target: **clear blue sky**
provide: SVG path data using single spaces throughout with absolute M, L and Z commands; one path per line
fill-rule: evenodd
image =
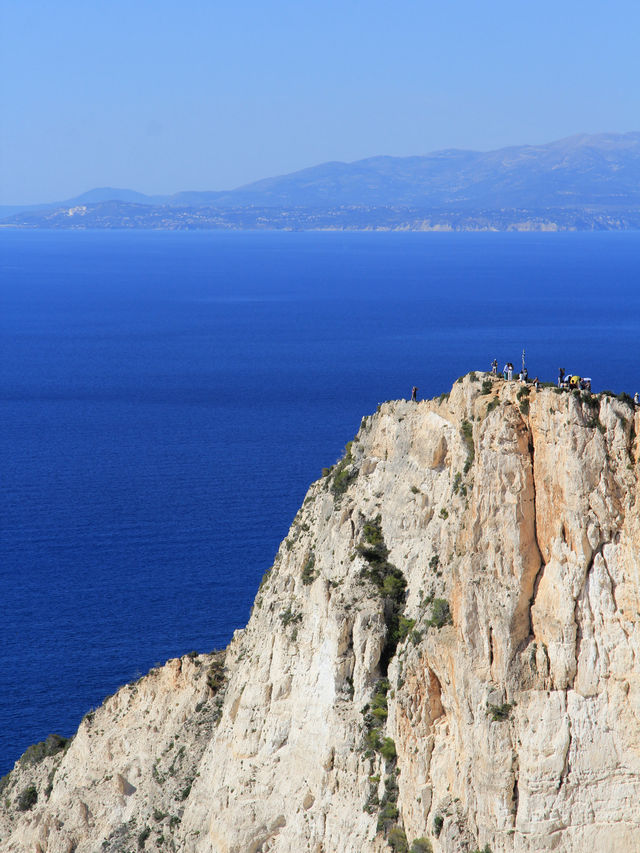
M 377 154 L 412 155 L 447 147 L 489 149 L 511 144 L 546 142 L 579 132 L 640 130 L 640 4 L 635 0 L 553 0 L 448 0 L 321 0 L 57 0 L 0 0 L 0 203 L 27 203 L 64 199 L 96 186 L 127 187 L 154 194 L 189 189 L 223 189 L 330 160 L 353 160 Z

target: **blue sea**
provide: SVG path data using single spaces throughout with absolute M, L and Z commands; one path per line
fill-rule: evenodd
M 6 772 L 27 746 L 53 732 L 71 736 L 84 713 L 125 682 L 172 656 L 222 647 L 247 620 L 255 592 L 312 480 L 339 457 L 361 421 L 382 400 L 407 397 L 415 384 L 421 397 L 438 395 L 464 372 L 487 369 L 493 357 L 519 365 L 524 348 L 530 375 L 554 381 L 558 367 L 592 377 L 594 390 L 640 391 L 640 233 L 537 234 L 57 232 L 0 231 L 0 461 L 0 774 Z

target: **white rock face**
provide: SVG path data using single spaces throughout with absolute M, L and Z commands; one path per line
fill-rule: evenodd
M 197 853 L 343 853 L 375 853 L 407 839 L 427 838 L 436 853 L 470 852 L 488 845 L 492 851 L 640 851 L 640 442 L 640 416 L 626 402 L 606 397 L 596 400 L 547 388 L 523 397 L 520 385 L 493 379 L 487 394 L 471 374 L 438 401 L 387 403 L 364 421 L 342 464 L 312 486 L 257 596 L 248 626 L 234 636 L 222 664 L 207 656 L 173 661 L 115 695 L 82 724 L 69 749 L 35 763 L 20 761 L 4 786 L 0 816 L 1 850 L 92 853 L 140 849 Z M 20 812 L 18 798 L 31 785 L 37 790 L 36 805 Z

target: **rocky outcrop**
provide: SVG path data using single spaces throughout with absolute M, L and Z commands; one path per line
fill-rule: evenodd
M 436 401 L 386 403 L 364 421 L 343 459 L 313 484 L 257 595 L 250 620 L 221 657 L 199 656 L 172 661 L 119 692 L 84 720 L 71 745 L 35 762 L 21 760 L 3 785 L 0 836 L 3 850 L 60 853 L 149 849 L 212 853 L 405 850 L 464 851 L 625 851 L 640 850 L 640 555 L 639 416 L 627 400 L 540 389 L 470 374 Z M 38 802 L 19 800 L 31 786 Z

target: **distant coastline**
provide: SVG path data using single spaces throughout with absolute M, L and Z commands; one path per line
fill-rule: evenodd
M 474 212 L 470 211 L 436 211 L 391 207 L 295 208 L 291 209 L 242 207 L 225 210 L 209 207 L 177 207 L 134 204 L 114 201 L 58 208 L 12 216 L 0 222 L 0 228 L 75 230 L 99 229 L 207 230 L 352 231 L 475 232 L 508 232 L 609 231 L 640 230 L 640 210 L 621 213 L 581 210 L 530 210 L 522 209 Z
M 354 230 L 409 231 L 615 231 L 640 229 L 640 133 L 578 135 L 544 145 L 511 147 L 488 152 L 450 150 L 412 157 L 374 157 L 350 163 L 329 162 L 286 175 L 267 178 L 231 191 L 191 191 L 165 195 L 145 195 L 134 190 L 102 187 L 60 202 L 27 206 L 0 206 L 0 227 L 32 229 L 265 230 L 331 231 Z

